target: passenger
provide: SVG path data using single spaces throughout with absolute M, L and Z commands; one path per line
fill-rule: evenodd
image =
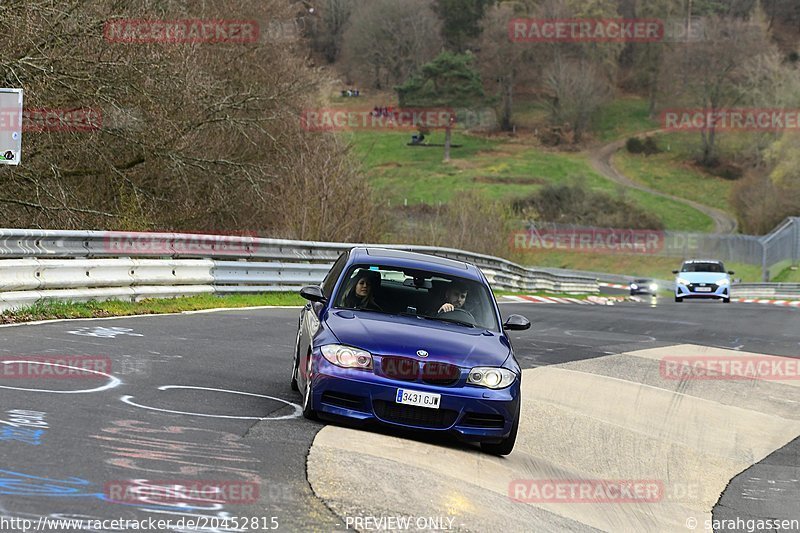
M 463 309 L 468 293 L 468 288 L 464 283 L 458 282 L 451 282 L 445 292 L 445 302 L 438 309 L 437 313 L 451 312 L 457 309 Z
M 350 289 L 347 293 L 344 300 L 344 307 L 355 309 L 364 309 L 382 311 L 381 307 L 375 302 L 375 292 L 380 286 L 380 274 L 376 272 L 367 270 L 362 270 L 357 275 L 351 285 Z

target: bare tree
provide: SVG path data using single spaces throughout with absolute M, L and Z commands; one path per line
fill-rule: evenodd
M 343 40 L 343 68 L 357 78 L 377 89 L 386 89 L 405 80 L 408 76 L 439 53 L 443 47 L 440 32 L 440 21 L 432 9 L 430 0 L 369 0 L 351 18 Z
M 340 56 L 344 31 L 352 13 L 360 4 L 359 0 L 319 0 L 315 6 L 315 24 L 309 28 L 313 48 L 324 56 L 328 63 L 334 63 Z
M 293 21 L 294 10 L 280 0 L 187 3 L 179 0 L 147 0 L 134 3 L 109 0 L 13 0 L 0 3 L 0 86 L 24 87 L 27 108 L 94 109 L 102 114 L 102 125 L 90 131 L 51 131 L 23 133 L 23 165 L 0 169 L 0 225 L 99 229 L 260 230 L 273 235 L 291 234 L 302 239 L 332 235 L 317 227 L 291 225 L 282 211 L 286 198 L 298 194 L 289 185 L 302 179 L 318 184 L 330 178 L 325 165 L 346 166 L 351 158 L 322 134 L 309 151 L 299 117 L 303 109 L 315 104 L 321 75 L 305 66 L 306 45 L 297 39 L 273 41 L 267 31 L 256 42 L 148 43 L 112 42 L 103 37 L 107 22 L 128 19 L 163 20 L 256 20 L 263 28 L 274 22 Z M 299 205 L 291 215 L 302 218 L 314 205 Z M 356 191 L 360 177 L 353 172 L 347 176 Z M 349 202 L 328 207 L 341 214 Z
M 544 75 L 545 86 L 549 92 L 549 99 L 545 101 L 551 118 L 551 122 L 558 125 L 568 125 L 574 134 L 574 143 L 580 142 L 583 134 L 589 127 L 592 114 L 604 103 L 610 99 L 612 95 L 611 88 L 593 65 L 578 61 L 565 61 L 558 59 L 547 69 Z
M 526 61 L 530 52 L 530 46 L 521 42 L 512 42 L 508 36 L 508 23 L 514 16 L 514 11 L 510 6 L 501 4 L 491 7 L 487 12 L 482 23 L 482 30 L 479 42 L 479 67 L 484 80 L 490 80 L 496 83 L 501 101 L 500 123 L 502 131 L 510 131 L 513 127 L 512 116 L 514 92 L 519 83 L 523 83 L 531 78 L 531 63 Z
M 712 17 L 705 22 L 705 39 L 676 44 L 668 53 L 663 65 L 664 70 L 660 76 L 663 81 L 662 90 L 664 99 L 672 105 L 683 105 L 701 109 L 707 113 L 715 113 L 725 108 L 736 106 L 747 100 L 747 96 L 740 88 L 750 76 L 748 67 L 754 59 L 770 53 L 772 48 L 766 28 L 761 23 L 739 19 Z M 717 161 L 717 131 L 714 122 L 700 131 L 701 141 L 700 163 L 713 166 Z

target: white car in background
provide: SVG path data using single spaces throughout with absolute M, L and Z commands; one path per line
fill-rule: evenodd
M 675 302 L 682 302 L 684 298 L 720 299 L 725 303 L 730 303 L 730 292 L 731 280 L 730 275 L 734 274 L 733 270 L 726 272 L 722 262 L 715 260 L 697 260 L 684 261 L 679 271 L 674 269 L 673 274 L 677 275 L 675 281 Z

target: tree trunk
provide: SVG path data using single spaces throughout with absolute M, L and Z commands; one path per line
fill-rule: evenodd
M 510 79 L 506 79 L 504 85 L 504 104 L 501 122 L 501 129 L 504 131 L 511 131 L 512 129 L 511 121 L 513 98 L 513 81 Z
M 450 162 L 451 134 L 451 127 L 449 124 L 445 129 L 445 145 L 444 158 L 444 162 Z

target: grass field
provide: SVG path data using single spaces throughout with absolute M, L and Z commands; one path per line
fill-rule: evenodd
M 559 250 L 537 250 L 530 253 L 517 253 L 511 256 L 511 260 L 527 266 L 562 268 L 663 279 L 670 279 L 674 277 L 672 270 L 678 268 L 682 262 L 680 258 L 659 257 L 650 255 L 632 255 L 622 254 L 574 252 Z M 761 271 L 760 266 L 737 263 L 726 263 L 726 267 L 736 272 L 733 277 L 744 281 L 757 282 L 761 280 Z
M 295 292 L 277 292 L 273 293 L 250 295 L 231 295 L 219 296 L 210 294 L 179 298 L 147 299 L 137 302 L 112 301 L 76 303 L 47 301 L 14 311 L 6 311 L 0 314 L 0 324 L 51 319 L 80 318 L 99 318 L 104 317 L 171 313 L 228 307 L 232 308 L 262 306 L 293 305 L 301 306 L 306 302 Z
M 613 156 L 613 163 L 623 174 L 656 190 L 695 201 L 733 214 L 729 201 L 730 192 L 734 182 L 705 173 L 688 161 L 691 142 L 686 138 L 687 134 L 656 135 L 658 144 L 664 152 L 647 156 L 638 154 L 632 154 L 623 149 Z M 671 151 L 665 151 L 669 147 Z
M 649 105 L 647 100 L 639 97 L 628 96 L 619 98 L 600 108 L 592 117 L 592 133 L 595 138 L 602 141 L 609 141 L 629 136 L 633 134 L 659 128 L 659 122 L 649 118 Z
M 784 270 L 779 274 L 770 281 L 776 282 L 793 283 L 800 283 L 800 268 L 796 267 L 795 266 L 793 270 L 791 267 Z
M 476 190 L 493 199 L 508 200 L 532 194 L 544 184 L 557 184 L 580 178 L 592 189 L 615 195 L 620 194 L 621 187 L 593 171 L 584 154 L 549 151 L 515 142 L 481 138 L 454 131 L 452 142 L 463 146 L 452 150 L 451 163 L 443 163 L 443 147 L 407 147 L 409 132 L 387 131 L 356 131 L 351 133 L 357 155 L 362 160 L 372 184 L 391 205 L 424 203 L 435 205 L 448 202 L 458 190 Z M 714 224 L 709 217 L 683 204 L 639 191 L 627 190 L 624 195 L 639 206 L 653 213 L 665 222 L 666 229 L 692 231 L 710 231 Z M 444 134 L 440 132 L 433 132 L 428 138 L 430 143 L 442 143 Z

